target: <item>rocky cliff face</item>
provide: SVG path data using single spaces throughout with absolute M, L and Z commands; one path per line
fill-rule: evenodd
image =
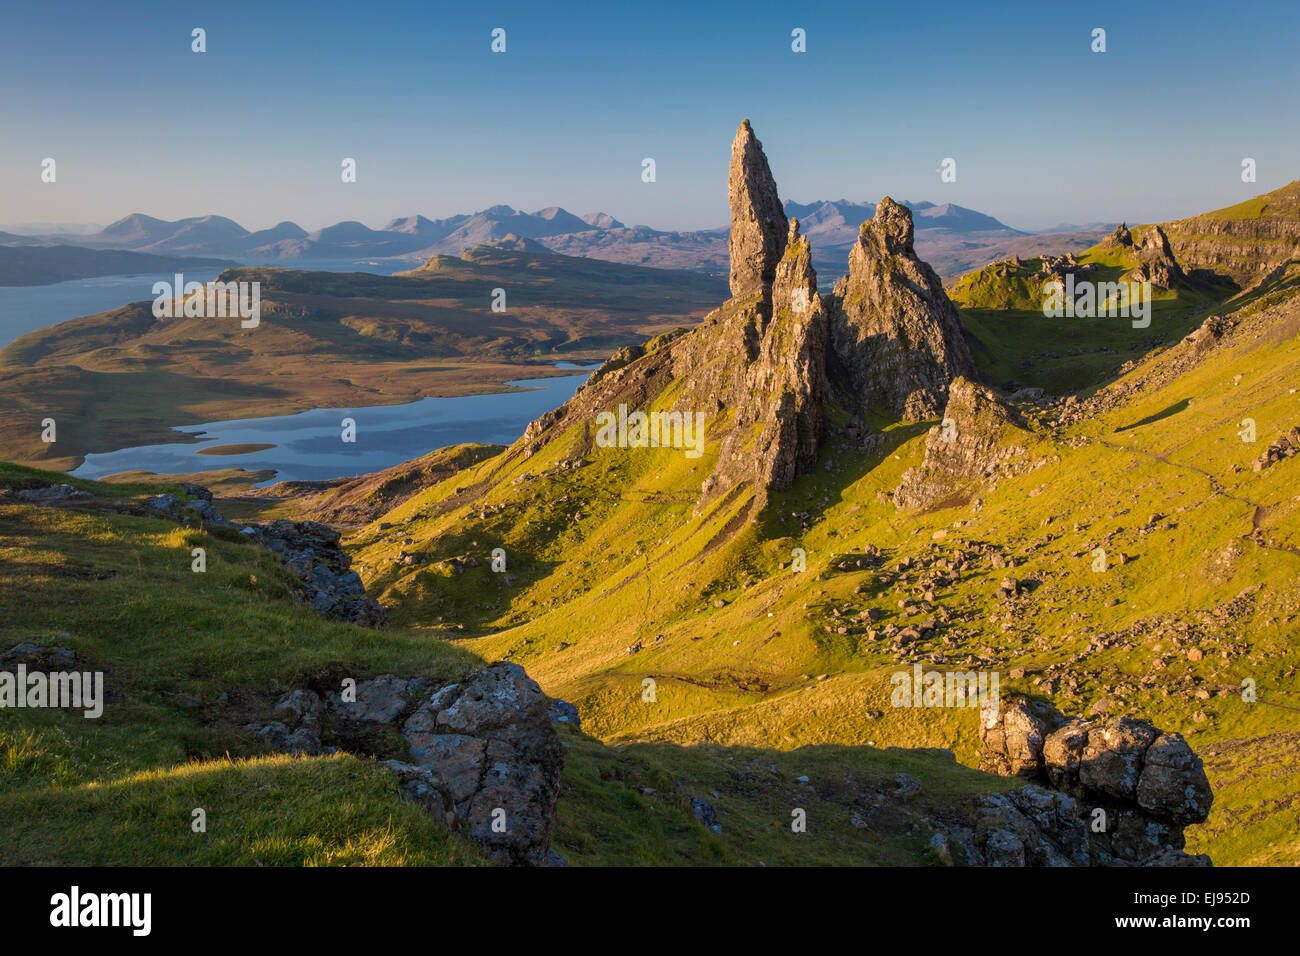
M 828 340 L 827 313 L 817 292 L 809 241 L 799 235 L 798 221 L 793 220 L 781 245 L 785 251 L 774 267 L 772 282 L 761 285 L 749 303 L 734 302 L 717 314 L 718 324 L 715 334 L 685 337 L 674 352 L 673 372 L 685 380 L 683 395 L 687 406 L 717 409 L 715 424 L 722 438 L 717 466 L 701 487 L 705 499 L 750 480 L 759 491 L 788 488 L 796 477 L 815 466 L 825 430 L 825 407 L 828 391 L 826 353 Z
M 936 273 L 915 255 L 912 211 L 886 197 L 878 205 L 874 219 L 864 223 L 849 258 L 849 274 L 836 287 L 835 319 L 832 323 L 835 352 L 848 375 L 857 399 L 906 419 L 922 419 L 936 414 L 943 406 L 949 385 L 955 376 L 975 377 L 974 363 L 963 335 L 959 318 Z
M 1028 467 L 1023 440 L 1028 434 L 1014 411 L 988 390 L 960 376 L 952 382 L 940 425 L 932 427 L 927 435 L 923 463 L 905 472 L 893 498 L 898 508 L 927 508 L 952 506 L 966 502 L 979 491 L 991 488 L 1003 477 Z
M 731 264 L 730 287 L 733 299 L 745 299 L 770 293 L 777 265 L 785 251 L 788 223 L 765 154 L 749 123 L 746 119 L 738 129 L 732 146 L 728 185 L 728 193 L 731 212 L 731 227 L 728 244 Z
M 911 211 L 885 198 L 876 208 L 875 218 L 864 225 L 850 259 L 850 272 L 831 297 L 819 294 L 810 243 L 800 232 L 799 221 L 786 219 L 768 162 L 748 120 L 740 125 L 732 145 L 728 189 L 731 210 L 731 298 L 694 330 L 616 354 L 566 406 L 530 424 L 523 441 L 524 454 L 533 454 L 550 438 L 621 403 L 644 411 L 671 385 L 677 386 L 666 410 L 705 414 L 708 440 L 720 449 L 716 463 L 700 487 L 704 501 L 744 484 L 752 485 L 761 503 L 769 490 L 782 490 L 816 466 L 827 431 L 827 407 L 832 401 L 855 412 L 868 408 L 915 419 L 940 411 L 954 377 L 975 375 L 958 317 L 936 274 L 914 254 Z
M 1279 265 L 1295 258 L 1295 251 L 1300 245 L 1300 180 L 1235 207 L 1164 224 L 1171 248 L 1179 261 L 1188 269 L 1207 269 L 1230 277 L 1244 287 L 1253 285 Z
M 1132 243 L 1132 249 L 1142 262 L 1123 277 L 1128 281 L 1150 281 L 1153 285 L 1165 289 L 1173 289 L 1176 283 L 1185 281 L 1186 275 L 1174 256 L 1167 236 L 1160 226 L 1156 225 L 1149 228 L 1140 240 Z

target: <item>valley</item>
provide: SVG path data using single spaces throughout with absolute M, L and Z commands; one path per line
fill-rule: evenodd
M 225 278 L 262 282 L 263 323 L 248 333 L 179 320 L 157 328 L 144 302 L 21 338 L 0 354 L 0 388 L 21 414 L 1 421 L 0 582 L 11 600 L 3 626 L 10 657 L 50 661 L 60 650 L 107 670 L 110 707 L 93 729 L 57 713 L 0 717 L 0 812 L 42 821 L 31 833 L 0 832 L 3 859 L 29 863 L 100 862 L 661 865 L 1300 865 L 1300 650 L 1300 286 L 1290 233 L 1295 187 L 1180 223 L 1122 225 L 1078 253 L 1011 255 L 947 284 L 918 252 L 916 210 L 884 196 L 854 229 L 845 276 L 819 276 L 814 234 L 787 213 L 761 144 L 746 120 L 731 145 L 729 281 L 565 258 L 516 237 L 392 277 L 241 268 Z M 178 416 L 474 392 L 564 358 L 604 360 L 566 403 L 537 417 L 509 444 L 456 444 L 361 477 L 252 486 L 269 472 L 69 478 L 57 472 L 115 441 L 157 438 Z M 1043 298 L 1075 281 L 1147 284 L 1154 296 L 1141 324 L 1122 317 L 1044 315 Z M 202 799 L 239 818 L 223 839 L 193 850 L 144 821 L 139 806 L 185 807 Z M 894 693 L 926 672 L 997 687 L 997 709 Z M 60 458 L 21 433 L 59 400 Z M 499 836 L 486 811 L 506 803 L 530 824 Z M 362 718 L 336 698 L 340 679 L 366 686 Z M 670 421 L 702 426 L 702 440 L 661 440 Z M 87 841 L 75 819 L 131 839 Z M 497 791 L 483 781 L 490 760 L 508 768 Z M 211 571 L 192 573 L 191 549 L 204 548 Z M 495 289 L 506 288 L 507 312 L 490 311 Z
M 154 319 L 151 302 L 138 302 L 22 336 L 0 352 L 0 455 L 9 460 L 72 469 L 88 454 L 185 439 L 172 428 L 189 423 L 290 414 L 311 409 L 403 404 L 427 397 L 485 394 L 506 391 L 505 381 L 566 374 L 553 366 L 558 361 L 602 359 L 616 348 L 697 320 L 717 295 L 717 279 L 557 256 L 518 239 L 478 248 L 461 259 L 439 255 L 415 270 L 389 277 L 364 273 L 327 273 L 245 267 L 223 272 L 218 281 L 260 283 L 262 319 L 258 328 L 240 328 L 238 320 Z M 48 417 L 61 424 L 56 443 L 44 443 L 32 424 Z M 492 312 L 494 288 L 506 291 L 506 311 Z

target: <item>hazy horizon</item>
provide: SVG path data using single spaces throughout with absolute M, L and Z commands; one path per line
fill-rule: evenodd
M 9 232 L 16 235 L 77 237 L 96 234 L 114 223 L 138 214 L 163 219 L 145 210 L 133 210 L 105 223 L 40 222 L 0 223 L 0 232 Z M 223 216 L 254 232 L 272 228 L 286 221 L 295 223 L 310 234 L 347 220 L 336 220 L 312 226 L 287 218 L 281 218 L 251 226 L 233 216 L 209 212 L 177 217 L 166 221 L 174 221 L 211 216 Z M 1012 228 L 1030 232 L 1041 232 L 1052 226 L 1061 224 L 1086 228 L 1103 220 L 1091 221 L 1084 223 L 1068 223 L 1058 217 L 1040 216 L 1043 225 L 1023 225 L 1008 222 L 994 212 L 981 209 L 975 211 L 989 215 Z M 783 201 L 804 205 L 813 202 L 846 202 L 860 204 L 874 204 L 880 200 L 819 197 L 804 200 L 782 197 Z M 633 222 L 608 209 L 565 209 L 570 213 L 580 216 L 598 213 L 608 214 L 628 227 L 644 226 L 649 224 Z M 394 216 L 382 221 L 356 220 L 371 229 L 382 230 L 392 222 L 419 215 L 429 219 L 437 218 L 418 211 L 402 216 Z M 675 227 L 653 227 L 664 231 L 711 231 L 726 230 L 729 224 L 724 221 L 711 226 L 675 229 Z M 933 201 L 905 197 L 897 201 L 910 205 Z M 491 207 L 461 210 L 459 214 L 476 215 Z M 544 206 L 533 209 L 515 210 L 533 215 L 548 207 Z

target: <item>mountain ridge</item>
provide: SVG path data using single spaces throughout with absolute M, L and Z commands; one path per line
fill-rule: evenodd
M 531 213 L 501 204 L 436 220 L 418 214 L 393 219 L 377 230 L 355 221 L 344 221 L 309 232 L 290 220 L 254 232 L 225 217 L 209 215 L 169 221 L 135 212 L 94 233 L 82 235 L 51 235 L 37 241 L 144 252 L 270 259 L 397 258 L 420 261 L 436 254 L 458 255 L 478 244 L 513 234 L 539 241 L 557 253 L 639 265 L 717 273 L 727 270 L 726 228 L 676 231 L 627 224 L 602 211 L 578 216 L 559 206 L 546 207 Z M 1016 230 L 983 213 L 949 203 L 903 203 L 914 209 L 919 246 L 946 277 L 977 263 L 982 265 L 1009 249 L 1019 251 L 1044 245 L 1058 252 L 1082 248 L 1087 236 L 1036 234 Z M 818 267 L 826 271 L 841 268 L 854 239 L 853 224 L 870 218 L 875 204 L 834 200 L 803 204 L 787 201 L 787 214 L 799 216 L 814 247 Z M 28 237 L 0 235 L 0 244 L 27 244 Z

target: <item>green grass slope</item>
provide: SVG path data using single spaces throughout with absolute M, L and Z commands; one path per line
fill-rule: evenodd
M 1231 294 L 1229 287 L 1186 283 L 1169 290 L 1153 287 L 1149 328 L 1137 328 L 1126 317 L 1048 317 L 1043 314 L 1043 287 L 1047 277 L 1040 273 L 1042 259 L 1027 259 L 1018 266 L 1012 262 L 996 263 L 965 275 L 948 291 L 971 337 L 977 367 L 990 380 L 1011 388 L 1040 387 L 1053 394 L 1091 390 L 1113 377 L 1127 363 L 1138 360 L 1154 348 L 1179 341 Z M 1078 256 L 1079 264 L 1093 267 L 1084 277 L 1096 282 L 1117 282 L 1140 261 L 1127 250 L 1103 243 Z
M 67 507 L 40 507 L 0 498 L 0 652 L 21 641 L 68 648 L 80 657 L 79 669 L 104 671 L 108 704 L 96 721 L 66 710 L 1 709 L 0 719 L 0 865 L 477 865 L 485 861 L 475 846 L 445 832 L 422 808 L 401 798 L 393 776 L 364 747 L 331 756 L 305 757 L 272 753 L 242 725 L 267 719 L 277 694 L 316 675 L 413 674 L 439 681 L 459 678 L 482 663 L 478 657 L 420 629 L 399 627 L 380 632 L 324 621 L 291 599 L 287 575 L 266 552 L 221 529 L 181 528 L 166 520 L 121 514 L 146 495 L 182 489 L 158 482 L 108 484 L 71 479 L 88 496 Z M 940 754 L 842 746 L 811 748 L 792 753 L 770 747 L 613 745 L 559 724 L 566 760 L 552 845 L 572 865 L 929 865 L 963 861 L 958 851 L 938 853 L 929 841 L 952 825 L 975 826 L 978 797 L 1011 788 L 1014 782 L 965 768 Z M 0 487 L 19 490 L 62 479 L 62 475 L 0 464 Z M 690 798 L 708 799 L 717 815 L 717 831 L 697 822 Z M 207 548 L 208 571 L 190 570 L 190 547 Z M 795 809 L 807 814 L 805 833 L 789 826 Z M 206 814 L 206 832 L 191 828 L 197 808 Z
M 0 862 L 7 864 L 318 865 L 481 863 L 477 848 L 434 825 L 424 810 L 402 799 L 391 773 L 362 754 L 294 759 L 271 752 L 241 724 L 269 717 L 275 694 L 306 676 L 330 671 L 363 677 L 394 671 L 444 680 L 459 677 L 478 665 L 474 655 L 402 631 L 378 632 L 323 620 L 292 599 L 290 577 L 267 552 L 222 529 L 185 529 L 160 519 L 103 513 L 164 489 L 154 486 L 68 481 L 92 494 L 73 509 L 0 503 L 0 652 L 24 641 L 72 650 L 82 661 L 78 669 L 103 672 L 108 702 L 98 720 L 60 709 L 0 709 L 0 821 Z M 0 486 L 18 489 L 62 476 L 0 464 Z M 191 571 L 192 547 L 207 549 L 207 572 Z M 191 831 L 192 811 L 206 811 L 207 832 Z
M 883 444 L 870 453 L 830 445 L 817 472 L 801 479 L 755 520 L 743 491 L 697 509 L 700 482 L 711 470 L 716 443 L 695 461 L 674 450 L 595 448 L 580 425 L 525 460 L 519 445 L 420 493 L 351 538 L 362 576 L 403 625 L 455 640 L 487 659 L 508 658 L 523 664 L 548 692 L 577 702 L 587 731 L 605 741 L 793 749 L 806 746 L 944 746 L 972 765 L 977 751 L 975 712 L 889 707 L 890 674 L 909 666 L 873 630 L 932 618 L 944 623 L 916 645 L 926 666 L 997 670 L 1006 689 L 1041 694 L 1070 714 L 1103 705 L 1184 734 L 1205 760 L 1220 799 L 1208 823 L 1189 832 L 1192 845 L 1221 863 L 1300 862 L 1300 774 L 1294 746 L 1300 607 L 1299 459 L 1255 473 L 1250 464 L 1268 442 L 1300 421 L 1298 305 L 1292 288 L 1262 307 L 1246 299 L 1218 309 L 1245 321 L 1225 344 L 1202 355 L 1181 340 L 1131 364 L 1093 416 L 1066 427 L 1041 414 L 1026 452 L 1032 468 L 966 505 L 923 513 L 899 512 L 890 497 L 903 471 L 921 460 L 925 425 L 888 428 Z M 1025 582 L 1028 594 L 1007 603 L 992 596 L 1007 573 Z M 1236 434 L 1243 417 L 1256 419 L 1259 441 L 1246 445 Z M 494 547 L 508 556 L 504 574 L 489 568 Z M 1092 570 L 1097 547 L 1110 555 L 1105 573 Z M 796 547 L 807 552 L 807 571 L 790 567 Z M 1240 694 L 1246 679 L 1258 688 L 1255 703 Z M 1270 807 L 1242 823 L 1241 807 Z M 650 407 L 663 405 L 675 386 L 671 383 Z M 1254 761 L 1268 773 L 1242 773 Z

